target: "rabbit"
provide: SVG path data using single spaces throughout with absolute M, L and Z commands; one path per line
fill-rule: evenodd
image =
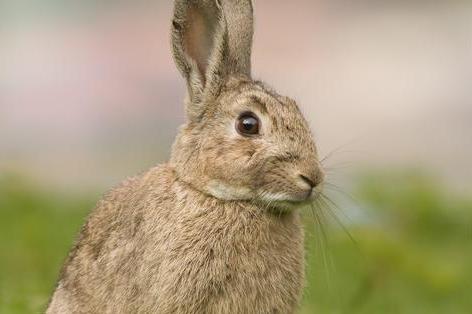
M 294 313 L 298 309 L 304 286 L 304 232 L 300 216 L 303 206 L 313 201 L 320 192 L 324 176 L 311 130 L 294 100 L 279 94 L 263 83 L 251 78 L 251 52 L 253 33 L 253 8 L 251 0 L 176 0 L 171 30 L 172 46 L 175 63 L 186 81 L 188 90 L 185 102 L 186 122 L 181 128 L 172 147 L 170 160 L 124 182 L 104 195 L 89 216 L 63 266 L 57 285 L 46 310 L 48 314 L 61 313 Z

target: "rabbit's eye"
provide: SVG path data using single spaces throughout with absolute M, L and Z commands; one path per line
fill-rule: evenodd
M 255 114 L 251 112 L 243 112 L 238 118 L 236 122 L 236 129 L 241 135 L 246 136 L 255 135 L 259 134 L 260 123 L 259 120 Z

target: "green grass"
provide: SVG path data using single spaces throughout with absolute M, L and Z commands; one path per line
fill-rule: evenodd
M 321 241 L 322 236 L 311 215 L 306 214 L 307 234 L 307 286 L 301 313 L 455 313 L 472 313 L 472 200 L 453 196 L 434 183 L 433 179 L 424 175 L 384 174 L 363 176 L 359 181 L 355 194 L 364 215 L 345 223 L 355 242 L 334 222 L 325 226 L 328 238 L 326 244 Z M 87 197 L 73 196 L 64 197 L 44 190 L 12 176 L 3 176 L 0 180 L 0 313 L 38 313 L 43 311 L 53 288 L 61 265 L 85 217 L 94 204 L 96 196 Z
M 92 206 L 92 202 L 78 197 L 66 198 L 50 193 L 42 192 L 40 188 L 29 185 L 25 182 L 14 177 L 0 177 L 0 313 L 38 313 L 44 311 L 49 295 L 53 288 L 61 265 L 88 211 Z

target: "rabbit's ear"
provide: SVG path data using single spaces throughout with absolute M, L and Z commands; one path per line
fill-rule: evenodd
M 251 0 L 175 0 L 174 16 L 172 26 L 172 42 L 174 58 L 177 66 L 186 79 L 191 102 L 190 106 L 197 106 L 201 103 L 204 96 L 215 96 L 227 75 L 236 74 L 250 77 L 251 67 L 250 63 L 253 31 L 253 10 Z M 199 108 L 187 108 L 192 112 Z

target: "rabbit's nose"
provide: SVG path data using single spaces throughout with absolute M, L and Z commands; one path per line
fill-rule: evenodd
M 303 200 L 307 200 L 312 198 L 318 193 L 315 193 L 315 188 L 321 183 L 320 176 L 317 174 L 308 175 L 307 173 L 299 173 L 298 176 L 299 182 L 300 182 L 298 186 L 301 188 L 303 192 L 301 192 L 303 196 L 302 195 Z
M 310 185 L 311 188 L 314 188 L 316 185 L 317 184 L 313 181 L 315 180 L 304 175 L 300 174 L 299 177 L 305 182 L 309 185 Z
M 299 175 L 300 179 L 310 186 L 311 190 L 312 189 L 318 186 L 323 182 L 324 176 L 322 172 L 320 171 L 313 171 L 315 172 L 309 174 L 307 173 L 300 173 Z

